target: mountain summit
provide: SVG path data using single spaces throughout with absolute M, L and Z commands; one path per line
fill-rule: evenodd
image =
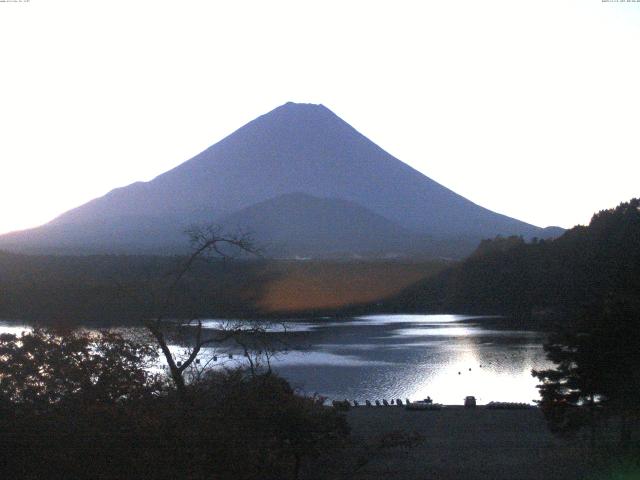
M 258 228 L 257 242 L 271 244 L 277 236 L 279 255 L 341 255 L 416 253 L 443 254 L 442 245 L 467 245 L 454 252 L 448 246 L 446 255 L 461 256 L 484 238 L 500 235 L 549 236 L 545 230 L 491 211 L 475 204 L 434 181 L 390 155 L 322 105 L 287 103 L 252 121 L 191 159 L 148 182 L 138 182 L 111 192 L 63 214 L 44 226 L 0 237 L 0 248 L 27 251 L 137 252 L 168 253 L 185 246 L 184 228 L 192 224 L 217 223 L 230 227 Z M 355 235 L 354 225 L 367 234 Z M 314 232 L 313 240 L 303 231 Z M 335 239 L 346 239 L 339 246 Z

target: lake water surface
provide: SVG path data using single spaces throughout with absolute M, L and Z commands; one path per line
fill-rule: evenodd
M 447 404 L 461 404 L 465 396 L 474 395 L 480 404 L 492 401 L 532 402 L 540 397 L 536 388 L 537 380 L 531 376 L 531 370 L 549 367 L 543 351 L 544 334 L 539 332 L 509 330 L 495 327 L 495 322 L 486 318 L 454 315 L 375 315 L 336 320 L 303 320 L 286 323 L 286 334 L 277 325 L 270 334 L 286 343 L 286 350 L 276 355 L 272 362 L 273 369 L 290 381 L 292 385 L 307 394 L 317 393 L 332 399 L 356 399 L 362 403 L 366 400 L 405 398 L 416 400 L 430 396 L 436 402 Z M 238 348 L 229 345 L 215 351 L 206 348 L 202 353 L 203 359 L 216 354 L 219 358 L 213 365 L 232 366 L 247 363 Z M 0 332 L 16 333 L 25 328 L 10 322 L 0 322 Z M 219 327 L 220 321 L 209 320 L 204 322 L 205 327 L 213 330 Z

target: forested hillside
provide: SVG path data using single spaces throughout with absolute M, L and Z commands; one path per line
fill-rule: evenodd
M 343 312 L 355 306 L 374 309 L 379 301 L 396 295 L 404 288 L 445 268 L 448 262 L 423 260 L 417 261 L 382 260 L 374 261 L 297 261 L 204 259 L 195 263 L 181 283 L 179 299 L 173 306 L 174 315 L 183 318 L 222 316 L 237 317 L 270 315 L 285 316 L 304 314 L 327 314 Z M 0 320 L 40 321 L 46 324 L 57 323 L 137 324 L 157 313 L 153 310 L 167 300 L 167 287 L 185 261 L 185 257 L 135 256 L 32 256 L 0 252 Z
M 523 320 L 533 317 L 540 319 L 560 319 L 567 312 L 602 301 L 609 295 L 637 295 L 640 289 L 640 200 L 636 198 L 613 209 L 600 211 L 593 216 L 588 226 L 577 226 L 555 240 L 534 240 L 528 243 L 519 237 L 498 238 L 483 241 L 475 252 L 465 261 L 444 271 L 439 275 L 414 285 L 388 304 L 394 310 L 463 312 L 510 315 Z

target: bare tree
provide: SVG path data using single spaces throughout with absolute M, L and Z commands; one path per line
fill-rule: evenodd
M 164 357 L 172 379 L 179 395 L 184 397 L 185 389 L 185 381 L 184 374 L 192 365 L 203 347 L 208 344 L 227 340 L 218 336 L 210 338 L 203 338 L 203 329 L 201 319 L 190 319 L 186 325 L 196 324 L 195 340 L 188 356 L 182 361 L 177 361 L 170 349 L 167 338 L 167 333 L 170 328 L 175 327 L 176 318 L 170 318 L 174 312 L 173 306 L 176 300 L 177 291 L 182 282 L 198 260 L 213 254 L 221 258 L 229 257 L 229 250 L 233 253 L 238 251 L 243 252 L 254 253 L 250 236 L 244 234 L 234 235 L 226 235 L 218 227 L 194 227 L 186 232 L 189 236 L 192 248 L 192 252 L 176 272 L 172 272 L 168 277 L 169 283 L 162 295 L 161 305 L 154 317 L 143 320 L 145 325 L 155 339 Z M 235 332 L 227 331 L 225 337 L 230 338 Z
M 173 315 L 175 304 L 179 295 L 178 291 L 186 277 L 192 270 L 198 261 L 212 256 L 219 259 L 228 259 L 243 255 L 259 255 L 260 251 L 255 247 L 250 235 L 243 233 L 232 235 L 226 234 L 218 227 L 195 227 L 187 231 L 191 242 L 192 252 L 180 267 L 168 277 L 168 285 L 162 294 L 161 305 L 153 317 L 145 320 L 145 325 L 157 343 L 167 364 L 168 370 L 179 396 L 184 398 L 186 391 L 186 377 L 199 378 L 204 371 L 211 366 L 216 357 L 214 353 L 202 364 L 198 358 L 204 347 L 214 344 L 219 345 L 232 340 L 243 350 L 251 371 L 254 375 L 262 359 L 266 359 L 267 368 L 270 372 L 270 359 L 273 353 L 267 339 L 267 334 L 272 327 L 272 323 L 254 320 L 250 321 L 226 320 L 220 322 L 217 328 L 206 334 L 208 329 L 203 328 L 202 319 L 195 314 L 188 320 L 178 323 Z M 179 358 L 170 350 L 167 334 L 177 328 L 195 330 L 194 336 L 183 356 Z

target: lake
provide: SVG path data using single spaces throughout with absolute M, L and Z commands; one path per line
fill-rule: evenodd
M 533 403 L 539 396 L 536 388 L 537 380 L 531 376 L 531 369 L 542 369 L 550 366 L 543 351 L 544 333 L 532 331 L 516 331 L 498 327 L 495 319 L 455 315 L 373 315 L 343 319 L 300 320 L 286 322 L 286 332 L 277 325 L 271 329 L 269 335 L 286 345 L 286 351 L 279 352 L 272 360 L 272 368 L 302 392 L 309 394 L 317 393 L 332 399 L 355 399 L 359 402 L 398 398 L 416 400 L 430 396 L 436 403 L 461 404 L 465 396 L 474 395 L 480 404 L 496 401 Z M 215 350 L 204 349 L 201 356 L 205 359 L 217 355 L 217 361 L 211 363 L 217 367 L 247 364 L 239 349 L 231 344 Z M 16 333 L 25 328 L 12 322 L 0 322 L 0 332 Z M 206 320 L 204 327 L 213 330 L 219 328 L 221 320 Z

